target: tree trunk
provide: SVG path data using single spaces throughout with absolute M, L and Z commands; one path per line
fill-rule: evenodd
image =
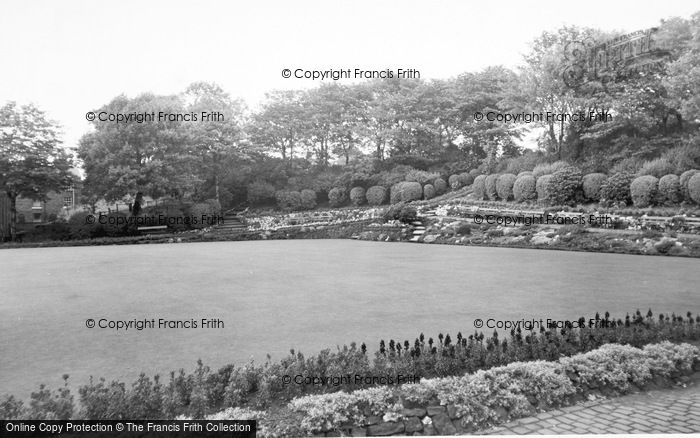
M 12 193 L 8 193 L 8 197 L 10 198 L 11 216 L 10 221 L 10 231 L 11 241 L 16 241 L 16 226 L 17 218 L 16 201 L 17 195 Z
M 219 204 L 221 204 L 220 200 L 220 196 L 219 179 L 217 174 L 215 173 L 214 177 L 215 193 L 215 198 Z

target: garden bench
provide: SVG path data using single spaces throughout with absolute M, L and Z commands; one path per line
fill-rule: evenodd
M 156 226 L 142 226 L 137 228 L 137 229 L 140 233 L 142 232 L 146 232 L 146 234 L 162 234 L 167 232 L 167 226 L 165 225 L 160 225 Z

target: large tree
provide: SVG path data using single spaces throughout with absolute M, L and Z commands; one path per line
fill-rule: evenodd
M 218 85 L 204 82 L 190 84 L 183 96 L 187 104 L 187 110 L 198 116 L 198 121 L 188 125 L 188 155 L 196 157 L 197 162 L 196 171 L 205 185 L 202 192 L 208 192 L 206 185 L 213 188 L 214 196 L 217 201 L 222 202 L 221 190 L 221 181 L 233 159 L 238 161 L 247 158 L 247 152 L 243 146 L 243 132 L 242 128 L 245 106 L 241 100 L 232 99 Z
M 0 188 L 10 198 L 11 212 L 11 222 L 10 227 L 12 239 L 16 239 L 16 224 L 17 218 L 16 201 L 19 196 L 36 200 L 45 200 L 48 192 L 67 188 L 72 182 L 71 166 L 73 157 L 61 146 L 58 126 L 47 119 L 45 113 L 33 105 L 19 107 L 12 101 L 0 108 Z
M 191 192 L 198 181 L 197 168 L 197 159 L 186 146 L 188 138 L 187 133 L 187 124 L 198 123 L 191 121 L 171 121 L 170 116 L 160 117 L 160 113 L 177 115 L 188 114 L 182 100 L 176 96 L 158 96 L 151 94 L 144 94 L 131 99 L 121 95 L 96 111 L 98 117 L 93 123 L 94 131 L 83 136 L 80 142 L 78 154 L 84 165 L 86 176 L 84 184 L 86 195 L 115 201 L 140 191 L 153 197 L 168 196 L 179 198 Z M 99 113 L 112 114 L 153 114 L 155 118 L 138 121 L 133 119 L 125 124 L 99 120 Z

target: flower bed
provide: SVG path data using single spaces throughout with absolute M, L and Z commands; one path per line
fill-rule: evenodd
M 626 345 L 608 344 L 596 350 L 555 361 L 520 362 L 458 377 L 431 379 L 394 388 L 377 388 L 355 392 L 351 394 L 341 393 L 301 397 L 290 402 L 289 408 L 304 415 L 299 428 L 309 435 L 342 429 L 362 435 L 383 430 L 391 434 L 421 431 L 427 434 L 439 433 L 445 435 L 475 430 L 556 407 L 568 405 L 599 394 L 602 389 L 617 395 L 628 393 L 633 386 L 642 388 L 654 379 L 666 379 L 700 370 L 700 350 L 688 344 L 675 344 L 663 342 L 646 346 L 641 349 Z

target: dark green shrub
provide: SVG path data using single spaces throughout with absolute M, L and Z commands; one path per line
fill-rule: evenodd
M 497 174 L 491 174 L 486 176 L 485 183 L 485 187 L 486 195 L 489 199 L 493 201 L 497 200 L 497 182 L 499 175 Z
M 353 187 L 350 192 L 350 199 L 351 203 L 355 206 L 360 206 L 366 202 L 366 193 L 364 187 Z
M 367 190 L 366 194 L 366 198 L 369 205 L 379 205 L 383 204 L 386 200 L 386 196 L 387 192 L 386 188 L 382 186 L 372 186 Z
M 408 172 L 405 177 L 405 182 L 417 182 L 423 184 L 429 183 L 433 181 L 440 176 L 438 173 L 433 173 L 420 170 L 415 170 L 415 169 Z
M 460 225 L 456 227 L 455 232 L 455 234 L 463 236 L 470 235 L 471 233 L 471 226 L 467 223 L 461 223 Z
M 423 196 L 425 200 L 431 199 L 436 196 L 436 191 L 433 185 L 429 184 L 426 184 L 423 188 Z
M 601 186 L 600 193 L 601 201 L 608 203 L 623 203 L 628 205 L 631 201 L 630 186 L 631 183 L 634 178 L 633 174 L 624 172 L 620 173 L 615 173 L 609 176 Z
M 498 197 L 503 200 L 506 201 L 513 199 L 513 190 L 514 184 L 517 178 L 516 175 L 507 173 L 499 176 L 496 182 L 496 186 Z
M 221 215 L 220 206 L 216 205 L 219 203 L 210 202 L 195 203 L 190 209 L 191 221 L 190 228 L 199 229 L 209 227 L 217 223 L 217 218 Z M 297 196 L 297 201 L 299 204 L 300 201 L 298 192 L 296 192 Z M 280 202 L 278 197 L 278 203 Z
M 247 186 L 247 199 L 250 204 L 256 205 L 269 203 L 275 200 L 276 189 L 272 184 L 262 181 L 256 181 Z
M 462 183 L 459 175 L 455 174 L 450 176 L 449 175 L 448 181 L 449 185 L 452 190 L 456 190 L 462 187 Z
M 38 392 L 31 392 L 29 408 L 27 412 L 27 417 L 36 420 L 67 420 L 72 418 L 74 410 L 74 398 L 70 393 L 67 381 L 69 375 L 63 375 L 64 387 L 54 391 L 49 389 L 43 384 L 41 384 Z
M 478 169 L 473 169 L 468 172 L 474 179 L 480 175 L 482 175 L 482 172 Z
M 77 212 L 68 219 L 68 225 L 71 239 L 87 239 L 97 237 L 104 235 L 104 229 L 98 222 L 99 216 L 88 212 Z
M 296 191 L 289 191 L 283 190 L 281 191 L 277 191 L 275 195 L 277 203 L 278 208 L 282 210 L 292 211 L 301 209 L 302 203 L 301 196 L 300 192 Z
M 399 202 L 408 202 L 421 199 L 423 195 L 423 191 L 420 183 L 414 182 L 402 182 L 394 185 L 391 189 L 390 199 L 392 204 Z
M 437 195 L 440 195 L 446 192 L 448 187 L 447 183 L 444 179 L 440 178 L 436 178 L 433 183 Z
M 602 173 L 591 173 L 584 176 L 582 184 L 583 188 L 584 197 L 588 200 L 593 201 L 600 201 L 600 190 L 602 185 L 608 177 Z
M 573 166 L 564 166 L 552 174 L 545 188 L 547 192 L 546 199 L 553 205 L 570 205 L 578 201 L 582 196 L 582 175 L 580 170 Z
M 655 177 L 660 178 L 665 175 L 674 173 L 676 169 L 674 165 L 666 158 L 657 158 L 650 161 L 645 162 L 642 167 L 637 174 L 639 176 L 643 176 L 650 175 Z
M 11 395 L 8 396 L 6 395 L 0 404 L 0 418 L 7 420 L 18 420 L 25 419 L 26 415 L 23 401 L 18 399 Z
M 478 175 L 474 180 L 472 187 L 474 195 L 477 200 L 481 200 L 485 199 L 486 195 L 486 190 L 485 185 L 486 175 Z
M 99 217 L 99 221 L 103 226 L 106 236 L 111 237 L 119 237 L 137 234 L 134 219 L 130 220 L 130 216 L 122 212 L 111 212 L 104 216 Z
M 317 196 L 315 191 L 309 189 L 305 189 L 300 192 L 301 202 L 301 206 L 303 209 L 310 210 L 315 208 L 317 204 Z
M 388 209 L 384 215 L 384 220 L 398 220 L 405 223 L 411 223 L 417 219 L 417 212 L 415 208 L 409 205 L 404 202 L 400 202 L 393 205 Z
M 669 174 L 660 178 L 658 184 L 658 188 L 659 202 L 662 203 L 676 204 L 681 201 L 680 182 L 680 178 L 674 174 Z
M 700 205 L 700 173 L 694 175 L 689 179 L 688 184 L 688 194 L 690 199 L 696 203 Z
M 538 202 L 543 203 L 548 203 L 548 197 L 547 199 L 548 192 L 547 187 L 553 175 L 549 174 L 547 175 L 543 175 L 536 179 L 536 189 Z
M 150 213 L 141 215 L 142 218 L 153 223 L 142 222 L 147 226 L 154 225 L 167 225 L 168 229 L 175 232 L 179 232 L 194 228 L 193 219 L 195 217 L 198 223 L 201 219 L 201 216 L 195 216 L 196 212 L 192 212 L 192 205 L 189 209 L 189 215 L 186 215 L 184 211 L 178 205 L 174 204 L 162 207 L 162 210 L 154 210 Z M 161 219 L 165 221 L 165 223 L 161 223 Z M 161 214 L 163 218 L 160 217 Z
M 515 201 L 522 202 L 537 199 L 536 184 L 536 180 L 534 176 L 530 172 L 517 177 L 513 186 L 513 193 Z
M 343 187 L 336 187 L 331 189 L 328 193 L 329 205 L 332 207 L 339 207 L 343 205 L 347 202 L 347 198 L 346 189 Z
M 473 184 L 474 178 L 470 173 L 465 172 L 460 174 L 459 173 L 459 177 L 462 187 L 465 187 L 470 185 Z
M 691 177 L 700 171 L 695 169 L 691 169 L 682 173 L 679 180 L 680 188 L 683 201 L 692 202 L 688 190 L 688 183 Z

